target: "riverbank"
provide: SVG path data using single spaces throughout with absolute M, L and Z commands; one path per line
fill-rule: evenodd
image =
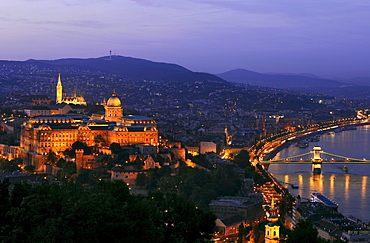
M 273 159 L 276 155 L 278 153 L 284 149 L 300 141 L 302 141 L 314 135 L 318 135 L 320 136 L 326 134 L 326 133 L 335 131 L 339 127 L 333 127 L 335 128 L 328 129 L 324 131 L 311 132 L 311 133 L 304 135 L 301 136 L 288 141 L 282 144 L 272 151 L 265 156 L 264 159 L 266 161 Z M 348 127 L 359 127 L 363 126 L 370 125 L 370 123 L 360 123 L 358 124 L 352 124 L 341 126 L 341 128 Z M 347 130 L 343 130 L 342 132 L 346 131 Z
M 269 164 L 269 172 L 280 182 L 299 185 L 299 189 L 289 190 L 294 197 L 299 195 L 303 198 L 309 198 L 312 192 L 320 192 L 339 204 L 339 212 L 347 216 L 353 215 L 354 217 L 359 218 L 365 222 L 370 222 L 370 201 L 368 200 L 370 193 L 370 164 L 352 164 L 349 162 L 345 164 L 322 163 L 322 175 L 313 176 L 311 172 L 311 164 Z M 278 152 L 275 158 L 277 159 L 290 157 L 299 154 L 310 152 L 314 146 L 319 146 L 326 152 L 343 156 L 361 159 L 363 158 L 370 159 L 370 152 L 368 148 L 370 140 L 370 126 L 362 126 L 355 130 L 338 133 L 329 133 L 322 135 L 319 142 L 314 142 L 307 148 L 302 149 L 295 146 L 291 146 Z M 343 165 L 348 166 L 348 171 L 346 174 L 342 169 Z

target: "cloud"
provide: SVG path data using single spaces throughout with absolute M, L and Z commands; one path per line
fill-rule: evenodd
M 295 18 L 301 18 L 324 15 L 325 14 L 338 14 L 349 13 L 359 11 L 368 11 L 370 7 L 370 2 L 367 0 L 350 1 L 336 0 L 316 1 L 308 0 L 302 0 L 298 1 L 292 0 L 256 1 L 252 0 L 248 1 L 230 0 L 187 0 L 189 1 L 198 4 L 208 5 L 217 8 L 226 9 L 239 12 L 258 14 L 280 14 Z
M 63 4 L 63 5 L 70 6 L 74 6 L 89 5 L 93 3 L 107 2 L 105 3 L 107 3 L 111 1 L 112 0 L 54 0 L 55 2 L 59 2 Z M 50 2 L 50 0 L 22 0 L 20 1 L 29 2 Z
M 138 5 L 145 6 L 159 6 L 158 4 L 154 4 L 152 1 L 148 0 L 130 0 L 133 2 L 137 3 Z
M 67 6 L 78 6 L 89 5 L 97 3 L 105 2 L 106 3 L 110 2 L 110 0 L 61 0 L 62 4 L 63 4 Z
M 70 26 L 94 28 L 103 28 L 107 27 L 107 25 L 101 22 L 92 20 L 80 20 L 76 21 L 72 20 L 64 21 L 54 21 L 48 20 L 42 21 L 37 21 L 29 19 L 24 18 L 20 18 L 16 19 L 5 17 L 0 17 L 0 21 L 7 22 L 17 22 L 32 25 L 51 25 Z

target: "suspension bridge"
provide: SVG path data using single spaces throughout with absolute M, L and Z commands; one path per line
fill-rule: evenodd
M 263 161 L 259 161 L 259 163 L 266 164 L 280 164 L 289 163 L 291 164 L 308 163 L 312 164 L 312 172 L 316 174 L 321 174 L 321 167 L 322 163 L 349 164 L 370 164 L 370 160 L 352 158 L 335 154 L 329 153 L 322 151 L 321 147 L 314 147 L 312 151 L 305 153 L 285 158 L 278 159 L 274 160 Z

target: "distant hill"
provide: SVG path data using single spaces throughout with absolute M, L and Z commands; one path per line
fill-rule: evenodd
M 345 82 L 349 84 L 357 85 L 362 86 L 370 86 L 370 77 L 355 77 L 357 78 L 345 79 L 340 80 L 341 82 Z
M 63 66 L 71 66 L 90 69 L 119 74 L 128 79 L 135 80 L 160 80 L 172 82 L 197 81 L 227 82 L 221 78 L 207 73 L 193 72 L 181 66 L 174 64 L 164 63 L 129 57 L 117 56 L 112 56 L 112 58 L 106 56 L 106 57 L 82 59 L 76 58 L 72 58 L 53 60 L 29 60 L 33 62 Z
M 217 76 L 230 82 L 244 83 L 247 84 L 263 86 L 275 88 L 286 89 L 298 89 L 317 88 L 323 87 L 324 88 L 337 88 L 345 84 L 338 81 L 328 79 L 324 79 L 310 75 L 305 74 L 301 75 L 289 74 L 264 74 L 243 69 L 236 69 L 221 74 L 217 74 Z

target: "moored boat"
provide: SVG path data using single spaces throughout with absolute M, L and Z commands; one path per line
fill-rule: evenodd
M 304 141 L 300 141 L 298 142 L 297 142 L 295 146 L 299 147 L 300 148 L 307 148 L 309 146 L 308 142 Z
M 338 204 L 334 202 L 319 192 L 313 192 L 311 195 L 311 201 L 314 202 L 319 202 L 324 204 L 325 206 L 330 207 L 336 210 L 338 209 Z
M 310 142 L 319 142 L 320 140 L 320 136 L 316 135 L 318 136 L 313 136 L 308 138 L 307 141 Z
M 348 167 L 346 166 L 342 166 L 342 171 L 346 173 L 348 173 Z

